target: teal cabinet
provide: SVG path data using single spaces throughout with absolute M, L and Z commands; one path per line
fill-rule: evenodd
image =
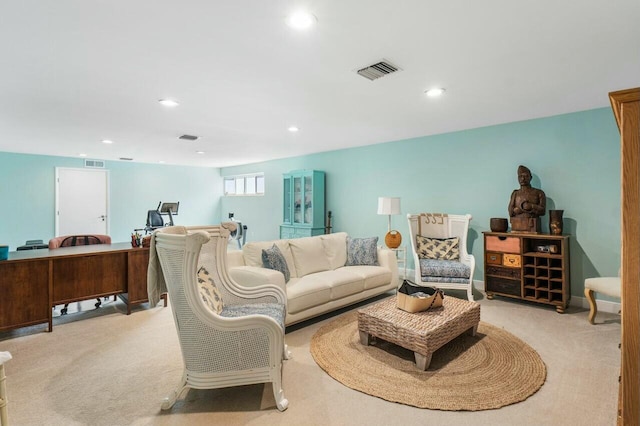
M 309 170 L 299 170 L 284 174 L 283 179 L 283 222 L 280 228 L 280 239 L 298 238 L 308 236 L 320 235 L 325 233 L 325 173 L 321 171 Z

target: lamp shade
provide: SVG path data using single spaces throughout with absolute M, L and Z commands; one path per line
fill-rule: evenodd
M 397 215 L 401 213 L 400 204 L 400 197 L 378 197 L 378 207 L 377 214 L 382 215 Z

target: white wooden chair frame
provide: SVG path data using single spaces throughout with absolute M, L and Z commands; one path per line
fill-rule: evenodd
M 288 407 L 288 401 L 284 396 L 282 386 L 282 362 L 289 354 L 284 342 L 284 329 L 272 318 L 265 315 L 249 315 L 231 318 L 223 317 L 215 313 L 204 304 L 199 293 L 196 272 L 203 259 L 201 251 L 204 245 L 213 244 L 213 252 L 208 254 L 210 262 L 207 266 L 209 274 L 222 294 L 224 303 L 243 304 L 262 302 L 272 302 L 286 304 L 286 296 L 282 288 L 272 285 L 264 285 L 251 288 L 243 287 L 232 281 L 227 272 L 226 257 L 229 230 L 216 226 L 183 228 L 185 235 L 176 235 L 175 230 L 167 232 L 168 228 L 159 229 L 153 234 L 155 246 L 166 282 L 182 352 L 184 365 L 183 376 L 176 390 L 162 404 L 162 410 L 170 409 L 183 392 L 189 388 L 209 389 L 271 382 L 277 407 L 282 412 Z M 246 368 L 220 368 L 221 364 L 238 365 L 244 362 L 254 363 Z M 250 347 L 239 347 L 239 341 L 252 342 Z M 234 362 L 235 358 L 244 357 L 252 361 Z
M 473 302 L 473 277 L 475 266 L 475 257 L 467 252 L 467 240 L 469 224 L 472 218 L 470 214 L 461 215 L 447 214 L 448 222 L 448 228 L 440 235 L 431 235 L 431 237 L 440 238 L 444 238 L 459 237 L 459 242 L 460 262 L 466 265 L 470 268 L 470 275 L 467 283 L 423 282 L 421 274 L 420 261 L 416 248 L 416 237 L 419 231 L 419 224 L 420 214 L 408 214 L 407 217 L 410 233 L 412 253 L 414 260 L 415 283 L 419 285 L 427 285 L 436 287 L 443 289 L 466 290 L 468 300 Z M 441 220 L 444 215 L 435 213 L 432 216 L 433 220 Z M 422 235 L 428 237 L 430 235 Z

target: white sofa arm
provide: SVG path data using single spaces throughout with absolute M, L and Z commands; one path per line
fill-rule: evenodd
M 250 266 L 239 266 L 235 267 L 230 267 L 228 271 L 231 278 L 239 284 L 245 287 L 254 287 L 267 284 L 275 285 L 284 290 L 286 289 L 285 285 L 284 276 L 281 272 L 265 268 Z
M 230 269 L 235 267 L 244 266 L 245 264 L 243 254 L 244 253 L 240 250 L 228 250 L 227 253 L 227 268 Z
M 395 256 L 395 252 L 392 251 L 383 247 L 378 247 L 378 262 L 380 266 L 391 270 L 392 274 L 392 281 L 398 288 L 400 284 L 399 279 L 399 273 L 396 255 Z

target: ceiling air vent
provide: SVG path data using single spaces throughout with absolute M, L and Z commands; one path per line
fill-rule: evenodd
M 379 78 L 384 76 L 395 72 L 401 70 L 398 67 L 388 62 L 388 61 L 383 60 L 377 63 L 358 70 L 357 73 L 362 76 L 372 81 Z
M 184 140 L 194 141 L 199 139 L 199 136 L 184 134 L 186 135 L 179 136 L 178 140 L 179 139 Z
M 120 157 L 119 159 L 123 161 L 132 161 L 133 159 L 134 158 L 124 157 Z
M 105 161 L 101 160 L 97 160 L 85 159 L 84 162 L 84 167 L 89 168 L 105 168 Z

